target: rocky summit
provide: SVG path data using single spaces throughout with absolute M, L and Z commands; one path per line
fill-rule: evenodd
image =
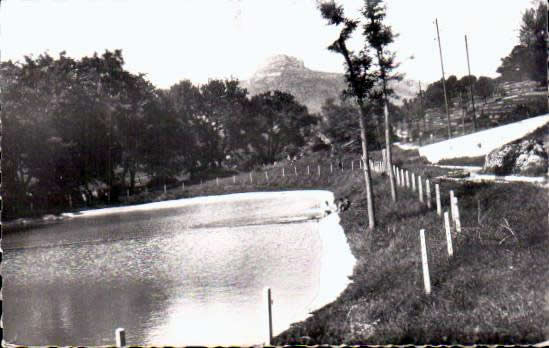
M 322 106 L 327 99 L 339 100 L 342 92 L 346 87 L 345 79 L 343 74 L 337 73 L 317 71 L 307 68 L 302 60 L 295 57 L 284 55 L 277 55 L 268 59 L 254 74 L 248 81 L 242 81 L 243 87 L 247 88 L 251 96 L 273 90 L 279 90 L 285 92 L 290 93 L 296 97 L 297 101 L 307 106 L 310 112 L 320 112 Z M 405 80 L 391 84 L 396 94 L 402 98 L 410 98 L 414 97 L 418 89 L 416 82 L 409 80 Z M 400 105 L 402 99 L 394 99 L 394 103 Z

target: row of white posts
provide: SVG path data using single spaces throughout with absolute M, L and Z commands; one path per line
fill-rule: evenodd
M 419 200 L 422 204 L 426 202 L 428 208 L 431 208 L 431 184 L 428 178 L 425 181 L 425 196 L 423 190 L 423 180 L 421 176 L 417 176 L 417 181 L 415 173 L 411 173 L 407 170 L 405 170 L 393 165 L 392 169 L 395 176 L 396 184 L 401 187 L 408 188 L 416 193 L 416 181 Z M 446 235 L 447 248 L 449 257 L 453 257 L 452 233 L 452 225 L 457 233 L 461 233 L 461 224 L 459 211 L 458 198 L 454 195 L 454 191 L 450 189 L 450 213 L 447 211 L 444 212 L 444 227 Z M 425 237 L 425 229 L 420 229 L 420 240 L 422 267 L 426 294 L 431 294 L 431 288 Z M 437 215 L 442 217 L 442 212 L 440 192 L 440 188 L 439 184 L 435 184 L 435 196 Z
M 267 304 L 268 324 L 268 335 L 266 338 L 266 345 L 272 345 L 273 333 L 272 307 L 273 302 L 272 299 L 272 293 L 270 288 L 265 288 Z M 126 337 L 124 328 L 117 328 L 115 331 L 115 335 L 116 347 L 122 347 L 126 346 Z

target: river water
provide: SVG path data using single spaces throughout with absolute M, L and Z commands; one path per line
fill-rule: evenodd
M 131 207 L 104 209 L 84 212 L 61 222 L 21 231 L 5 231 L 2 246 L 5 252 L 2 264 L 4 305 L 4 339 L 8 342 L 29 345 L 114 345 L 114 330 L 119 327 L 125 328 L 128 344 L 153 345 L 247 345 L 267 342 L 268 335 L 267 308 L 264 288 L 271 287 L 273 296 L 273 322 L 274 334 L 280 333 L 292 323 L 306 318 L 309 312 L 334 300 L 347 285 L 355 260 L 350 251 L 336 213 L 320 219 L 325 201 L 333 201 L 333 195 L 326 191 L 296 191 L 292 192 L 238 194 L 163 202 Z

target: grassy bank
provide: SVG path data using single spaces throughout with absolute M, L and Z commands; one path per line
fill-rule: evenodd
M 449 190 L 453 190 L 459 198 L 462 231 L 459 235 L 453 231 L 454 255 L 451 259 L 447 255 L 443 221 L 434 210 L 419 202 L 417 192 L 400 187 L 398 203 L 391 203 L 387 176 L 374 173 L 373 180 L 378 226 L 374 231 L 367 231 L 366 202 L 363 193 L 363 174 L 358 168 L 358 155 L 347 155 L 342 158 L 343 170 L 337 165 L 340 158 L 329 158 L 324 154 L 316 154 L 297 161 L 297 173 L 287 162 L 253 172 L 251 181 L 248 173 L 213 180 L 181 190 L 173 190 L 160 199 L 239 192 L 318 188 L 332 190 L 336 197 L 348 196 L 352 202 L 351 208 L 342 214 L 342 225 L 357 261 L 351 283 L 336 301 L 316 311 L 305 321 L 297 323 L 274 339 L 274 344 L 380 344 L 445 343 L 449 344 L 496 343 L 533 343 L 546 340 L 548 324 L 544 312 L 549 270 L 548 240 L 547 193 L 544 189 L 526 184 L 466 183 L 440 182 L 443 210 L 449 207 Z M 395 150 L 394 160 L 397 165 L 432 180 L 448 170 L 430 166 L 413 151 Z M 433 293 L 429 296 L 424 294 L 419 245 L 419 229 L 426 230 L 429 263 Z M 373 153 L 374 159 L 380 159 L 380 153 Z M 286 171 L 282 178 L 282 165 Z M 351 160 L 355 170 L 351 171 Z
M 447 255 L 443 221 L 434 210 L 419 202 L 417 192 L 402 188 L 398 189 L 399 199 L 396 204 L 391 202 L 387 177 L 379 174 L 372 175 L 378 225 L 374 231 L 368 231 L 363 175 L 359 169 L 358 154 L 332 158 L 324 153 L 317 153 L 297 161 L 295 168 L 286 162 L 264 168 L 248 173 L 214 179 L 196 185 L 174 187 L 166 192 L 150 192 L 146 195 L 132 196 L 127 203 L 139 203 L 179 198 L 240 192 L 306 189 L 326 189 L 334 192 L 336 198 L 349 197 L 352 202 L 351 208 L 341 214 L 341 222 L 353 253 L 357 260 L 350 285 L 334 302 L 316 311 L 306 320 L 295 324 L 275 338 L 273 344 L 406 344 L 423 343 L 470 344 L 537 343 L 549 337 L 547 316 L 549 260 L 548 207 L 547 190 L 528 184 L 513 184 L 440 182 L 443 211 L 449 207 L 449 190 L 453 190 L 459 198 L 462 232 L 453 234 L 454 255 L 451 259 Z M 449 170 L 431 166 L 418 156 L 417 151 L 394 150 L 394 163 L 432 181 Z M 425 229 L 432 286 L 432 295 L 424 295 L 419 237 L 419 229 Z M 380 159 L 380 153 L 373 152 L 374 161 Z M 343 171 L 337 164 L 342 159 Z

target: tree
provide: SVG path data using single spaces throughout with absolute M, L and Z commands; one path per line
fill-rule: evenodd
M 548 15 L 546 2 L 540 1 L 537 8 L 528 9 L 523 13 L 522 22 L 519 32 L 519 44 L 515 46 L 507 57 L 502 58 L 502 64 L 498 67 L 497 72 L 501 74 L 503 79 L 509 81 L 520 81 L 528 78 L 546 85 L 547 83 L 547 49 L 546 44 L 548 36 L 547 27 Z
M 385 10 L 381 5 L 383 0 L 367 0 L 363 10 L 363 14 L 366 19 L 364 27 L 364 34 L 370 46 L 375 50 L 377 59 L 378 71 L 377 75 L 382 87 L 380 95 L 383 105 L 385 129 L 386 153 L 386 171 L 389 175 L 392 202 L 396 202 L 397 196 L 395 179 L 392 167 L 392 157 L 390 132 L 390 120 L 388 102 L 388 96 L 394 92 L 387 86 L 389 80 L 400 80 L 400 76 L 391 76 L 390 73 L 396 66 L 394 61 L 395 56 L 387 50 L 387 46 L 394 41 L 394 37 L 391 27 L 383 24 L 383 21 L 386 15 Z
M 374 229 L 376 224 L 374 203 L 369 164 L 369 156 L 367 147 L 368 141 L 365 123 L 366 114 L 365 105 L 370 92 L 374 85 L 376 78 L 370 71 L 372 62 L 372 58 L 367 54 L 367 46 L 357 54 L 348 49 L 347 42 L 359 24 L 358 21 L 344 17 L 344 8 L 332 1 L 328 2 L 320 3 L 319 7 L 323 18 L 327 20 L 329 25 L 342 26 L 339 36 L 328 48 L 329 50 L 342 55 L 344 59 L 346 68 L 345 77 L 348 87 L 344 94 L 350 97 L 354 97 L 359 107 L 361 113 L 359 119 L 360 130 L 361 132 L 362 155 L 367 203 L 369 229 Z
M 495 90 L 495 84 L 493 80 L 491 78 L 483 76 L 480 76 L 475 84 L 475 90 L 478 94 L 480 96 L 484 99 L 485 105 L 487 101 L 488 97 L 492 96 Z
M 250 132 L 250 144 L 254 151 L 257 161 L 263 164 L 267 163 L 271 163 L 282 158 L 292 148 L 301 147 L 305 144 L 305 140 L 309 133 L 309 129 L 317 120 L 309 114 L 306 107 L 298 103 L 293 95 L 279 91 L 271 91 L 251 97 L 251 109 L 248 117 L 252 118 L 253 128 L 248 128 Z

